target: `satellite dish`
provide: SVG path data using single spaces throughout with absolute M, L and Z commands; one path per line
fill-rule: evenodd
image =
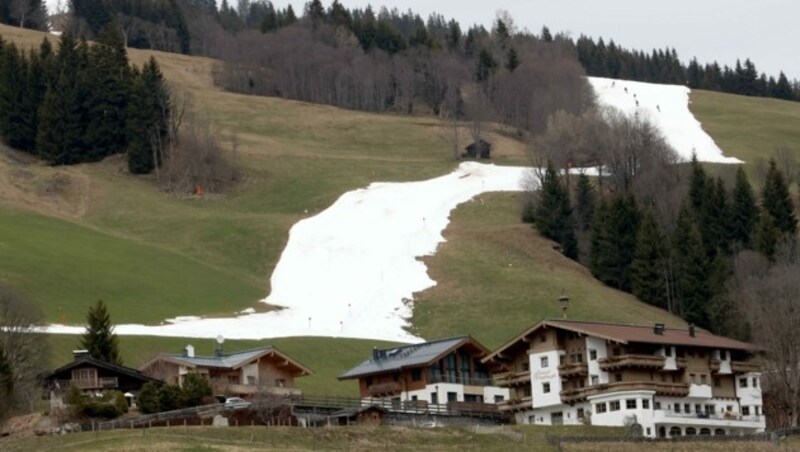
M 221 345 L 223 344 L 225 340 L 223 336 L 222 335 L 218 335 L 216 338 L 216 342 Z

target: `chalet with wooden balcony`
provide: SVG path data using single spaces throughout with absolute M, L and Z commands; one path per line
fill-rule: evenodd
M 299 362 L 273 347 L 267 347 L 230 353 L 224 352 L 220 344 L 212 356 L 195 356 L 194 347 L 189 344 L 181 354 L 172 354 L 162 353 L 155 356 L 139 368 L 143 373 L 171 384 L 182 385 L 186 374 L 197 374 L 209 381 L 214 396 L 232 396 L 247 397 L 259 393 L 263 393 L 280 396 L 292 396 L 301 395 L 301 391 L 296 387 L 295 379 L 304 376 L 313 375 L 312 371 Z
M 152 381 L 161 382 L 157 379 L 143 374 L 135 369 L 110 363 L 91 357 L 87 350 L 77 350 L 73 352 L 74 358 L 72 362 L 57 369 L 45 376 L 46 385 L 52 396 L 60 400 L 67 390 L 73 387 L 77 388 L 84 392 L 94 394 L 101 394 L 107 391 L 114 390 L 124 393 L 137 393 L 145 383 Z M 62 405 L 54 400 L 54 405 Z
M 760 384 L 760 366 L 756 359 L 756 348 L 750 344 L 711 334 L 691 326 L 687 328 L 667 328 L 662 324 L 644 326 L 563 320 L 546 320 L 531 327 L 483 359 L 494 375 L 496 385 L 510 389 L 509 399 L 498 406 L 501 410 L 512 413 L 518 423 L 621 425 L 633 420 L 642 425 L 645 436 L 662 437 L 697 434 L 722 435 L 763 431 L 765 424 L 762 408 Z
M 339 380 L 358 379 L 361 398 L 367 400 L 389 400 L 398 405 L 407 404 L 418 408 L 433 404 L 458 403 L 491 404 L 505 400 L 508 396 L 508 389 L 497 387 L 491 379 L 486 365 L 481 361 L 490 351 L 468 335 L 453 338 L 387 349 L 374 349 L 371 357 L 340 376 Z

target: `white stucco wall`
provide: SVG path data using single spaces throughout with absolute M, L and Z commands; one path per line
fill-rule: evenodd
M 586 337 L 586 351 L 585 355 L 587 360 L 589 377 L 588 375 L 587 386 L 591 384 L 591 376 L 595 375 L 598 376 L 598 384 L 608 383 L 608 373 L 600 370 L 598 361 L 603 358 L 607 358 L 607 347 L 604 339 L 593 337 Z M 597 354 L 597 360 L 590 360 L 590 350 L 596 350 Z
M 558 372 L 559 360 L 559 351 L 553 351 L 530 354 L 531 388 L 534 409 L 544 407 L 556 405 L 561 405 L 560 392 L 562 388 L 561 379 Z M 549 382 L 549 392 L 544 392 L 544 384 Z M 547 367 L 542 367 L 542 358 L 546 358 L 547 362 Z

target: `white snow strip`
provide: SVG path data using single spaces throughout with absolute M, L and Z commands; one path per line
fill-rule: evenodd
M 412 294 L 437 284 L 428 276 L 426 266 L 416 258 L 433 254 L 444 239 L 442 233 L 448 224 L 450 212 L 458 205 L 482 193 L 498 191 L 520 191 L 527 168 L 503 167 L 469 162 L 463 163 L 453 173 L 426 181 L 402 183 L 373 183 L 369 187 L 345 193 L 332 206 L 316 216 L 301 221 L 292 227 L 288 243 L 271 278 L 272 293 L 263 301 L 286 308 L 278 311 L 243 315 L 229 318 L 199 318 L 187 316 L 171 319 L 161 326 L 117 325 L 116 334 L 213 338 L 219 335 L 232 339 L 255 339 L 298 336 L 312 336 L 364 338 L 417 343 L 422 340 L 404 331 L 412 312 Z M 53 325 L 45 329 L 51 333 L 80 334 L 83 327 Z
M 597 95 L 597 100 L 600 105 L 614 107 L 628 115 L 637 115 L 648 119 L 660 129 L 667 141 L 677 152 L 682 159 L 689 161 L 694 151 L 699 161 L 706 162 L 735 164 L 744 162 L 736 158 L 726 157 L 710 136 L 702 129 L 701 124 L 689 110 L 689 97 L 690 89 L 684 86 L 656 84 L 594 77 L 589 77 L 589 81 Z
M 167 320 L 158 326 L 118 325 L 115 331 L 121 335 L 141 335 L 210 338 L 220 335 L 232 339 L 254 339 L 301 336 L 344 337 L 410 342 L 422 341 L 405 330 L 412 312 L 412 294 L 437 284 L 428 276 L 426 266 L 416 258 L 435 253 L 452 210 L 458 205 L 482 193 L 496 191 L 520 191 L 529 171 L 525 168 L 463 163 L 453 173 L 427 181 L 400 183 L 373 183 L 369 187 L 345 193 L 330 207 L 318 215 L 299 222 L 291 229 L 288 243 L 271 278 L 272 293 L 263 301 L 286 309 L 265 313 L 247 309 L 230 318 L 205 318 L 182 316 Z M 630 115 L 647 115 L 684 159 L 689 159 L 694 151 L 700 161 L 731 163 L 741 163 L 736 159 L 725 157 L 688 109 L 688 89 L 684 87 L 595 78 L 589 78 L 601 105 L 610 105 Z M 52 325 L 43 329 L 49 333 L 81 334 L 82 326 Z M 571 173 L 598 174 L 595 168 L 575 169 Z

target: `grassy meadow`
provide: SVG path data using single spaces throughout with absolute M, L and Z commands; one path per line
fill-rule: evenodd
M 130 176 L 121 157 L 70 167 L 50 167 L 26 155 L 0 148 L 0 279 L 40 304 L 48 322 L 82 323 L 89 304 L 104 298 L 116 323 L 155 323 L 176 315 L 228 315 L 259 303 L 269 292 L 269 278 L 286 243 L 291 225 L 328 207 L 343 193 L 379 181 L 423 180 L 444 174 L 456 167 L 442 124 L 428 116 L 377 115 L 278 99 L 224 93 L 212 85 L 212 59 L 130 49 L 129 58 L 137 65 L 154 55 L 166 77 L 187 101 L 189 116 L 207 118 L 215 124 L 218 139 L 241 171 L 237 184 L 226 193 L 198 197 L 169 195 L 159 190 L 154 176 Z M 638 302 L 633 297 L 599 284 L 585 269 L 555 252 L 532 228 L 519 222 L 517 194 L 490 194 L 464 204 L 454 211 L 437 255 L 423 258 L 438 286 L 418 294 L 411 330 L 429 339 L 467 333 L 494 347 L 543 317 L 561 316 L 556 300 L 563 292 L 572 298 L 569 317 L 635 323 L 683 324 L 682 320 Z M 692 110 L 726 152 L 746 160 L 781 145 L 798 147 L 800 104 L 698 91 L 692 94 Z M 225 345 L 231 350 L 269 343 L 277 346 L 318 372 L 298 383 L 305 391 L 355 395 L 354 384 L 338 382 L 334 377 L 366 357 L 375 342 L 349 339 L 295 338 L 264 341 L 230 341 Z M 157 351 L 178 351 L 188 343 L 211 350 L 210 341 L 180 338 L 124 337 L 120 342 L 126 363 L 135 366 Z M 524 144 L 494 133 L 494 164 L 527 164 Z M 0 25 L 0 36 L 23 46 L 38 45 L 45 34 Z M 54 366 L 68 361 L 78 338 L 52 336 Z

